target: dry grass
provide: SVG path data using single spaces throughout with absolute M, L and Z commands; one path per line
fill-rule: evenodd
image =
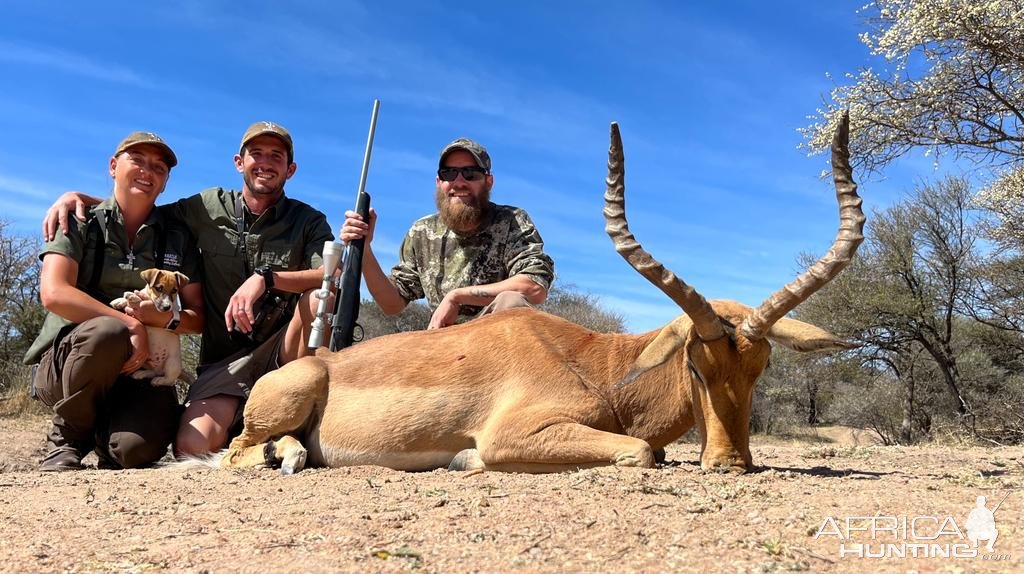
M 14 389 L 0 396 L 0 418 L 11 418 L 34 417 L 48 414 L 49 410 L 36 400 L 32 399 L 24 389 Z

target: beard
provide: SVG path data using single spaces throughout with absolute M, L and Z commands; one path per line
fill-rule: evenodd
M 469 196 L 463 201 L 452 201 L 438 184 L 435 195 L 435 202 L 441 219 L 444 224 L 456 232 L 467 233 L 476 230 L 484 221 L 490 210 L 490 188 L 486 187 L 480 197 Z
M 284 186 L 284 181 L 275 187 L 270 187 L 257 181 L 253 175 L 249 173 L 243 173 L 243 181 L 250 191 L 257 196 L 261 196 L 278 197 L 283 194 Z

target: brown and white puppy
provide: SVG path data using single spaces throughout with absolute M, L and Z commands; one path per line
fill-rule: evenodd
M 165 328 L 147 326 L 149 349 L 149 357 L 142 367 L 129 375 L 136 379 L 152 378 L 151 384 L 158 386 L 174 386 L 182 371 L 180 342 L 179 335 Z M 130 304 L 136 307 L 144 299 L 152 301 L 158 311 L 180 310 L 179 291 L 189 282 L 189 278 L 182 273 L 152 268 L 144 270 L 139 274 L 147 281 L 146 287 L 136 292 L 125 292 L 123 296 L 114 300 L 110 304 L 114 309 L 123 310 Z

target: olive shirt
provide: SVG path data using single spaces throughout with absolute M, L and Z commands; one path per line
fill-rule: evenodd
M 334 237 L 323 213 L 302 202 L 285 196 L 258 216 L 251 214 L 240 199 L 241 191 L 211 188 L 172 204 L 178 217 L 187 225 L 196 238 L 201 254 L 200 270 L 202 279 L 205 309 L 205 321 L 200 358 L 202 365 L 217 362 L 243 349 L 246 345 L 231 338 L 224 320 L 224 313 L 232 295 L 259 266 L 269 265 L 276 271 L 293 271 L 319 268 L 322 264 L 322 250 L 325 242 L 333 241 Z M 244 219 L 243 232 L 239 234 L 235 212 L 240 209 Z
M 391 271 L 391 281 L 406 301 L 425 298 L 431 311 L 435 310 L 449 291 L 461 287 L 494 283 L 522 273 L 547 290 L 554 280 L 554 262 L 543 250 L 543 240 L 527 213 L 520 208 L 490 203 L 488 220 L 480 230 L 470 235 L 460 235 L 444 224 L 437 213 L 418 219 L 405 236 L 400 251 L 400 260 Z M 462 305 L 460 309 L 460 322 L 476 315 L 482 307 Z
M 198 256 L 194 242 L 185 229 L 174 225 L 166 206 L 155 207 L 138 231 L 134 243 L 129 244 L 121 211 L 115 199 L 111 197 L 90 208 L 86 221 L 82 223 L 75 218 L 69 218 L 67 234 L 56 234 L 54 238 L 44 244 L 40 259 L 50 253 L 60 253 L 78 262 L 78 275 L 75 286 L 104 304 L 123 295 L 127 291 L 142 289 L 147 284 L 140 274 L 141 270 L 157 267 L 158 243 L 164 241 L 164 268 L 177 270 L 192 278 L 196 276 Z M 47 312 L 40 332 L 24 358 L 26 364 L 35 364 L 61 334 L 63 328 L 75 324 L 55 313 Z M 95 286 L 91 285 L 97 263 L 96 242 L 102 236 L 104 254 Z M 169 232 L 183 234 L 173 240 L 166 236 Z M 88 230 L 97 225 L 102 234 Z

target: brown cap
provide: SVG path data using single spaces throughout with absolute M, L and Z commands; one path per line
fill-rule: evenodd
M 158 148 L 163 152 L 164 158 L 168 168 L 173 168 L 177 163 L 177 158 L 173 151 L 165 141 L 156 134 L 151 132 L 137 131 L 131 133 L 121 141 L 114 153 L 115 157 L 132 147 L 144 144 L 152 145 Z
M 447 145 L 442 149 L 439 160 L 439 168 L 444 167 L 443 163 L 446 156 L 453 151 L 461 149 L 467 151 L 473 156 L 477 166 L 489 173 L 491 170 L 491 161 L 488 153 L 484 147 L 476 141 L 466 138 L 458 138 Z
M 262 135 L 270 135 L 275 136 L 283 141 L 287 149 L 289 164 L 293 161 L 294 157 L 293 142 L 290 134 L 287 129 L 280 125 L 269 121 L 260 121 L 249 126 L 242 137 L 239 152 L 240 155 L 243 149 L 250 140 Z

